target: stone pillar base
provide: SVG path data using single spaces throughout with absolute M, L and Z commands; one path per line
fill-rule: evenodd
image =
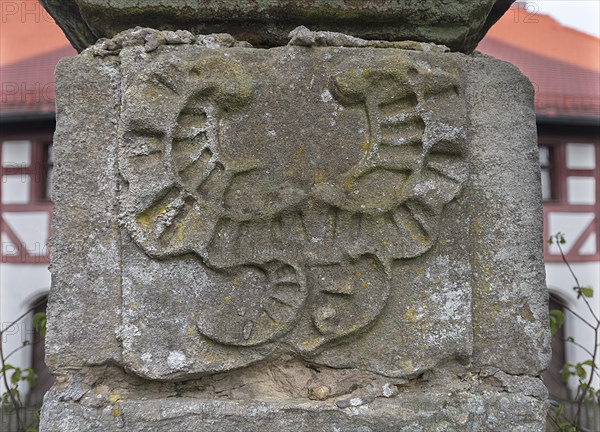
M 43 432 L 117 430 L 188 431 L 543 431 L 546 396 L 536 377 L 548 362 L 547 294 L 544 283 L 539 175 L 532 86 L 514 66 L 483 56 L 447 52 L 439 46 L 420 43 L 377 44 L 371 47 L 311 46 L 312 42 L 365 45 L 344 35 L 297 33 L 294 40 L 310 45 L 255 50 L 227 35 L 195 36 L 190 33 L 137 29 L 103 42 L 59 64 L 52 257 L 53 283 L 48 316 L 47 361 L 58 382 L 43 406 Z M 97 365 L 114 365 L 120 372 L 99 370 Z

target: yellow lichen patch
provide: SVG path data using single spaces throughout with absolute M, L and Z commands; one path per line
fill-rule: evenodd
M 300 346 L 305 349 L 312 349 L 318 346 L 322 339 L 319 337 L 317 337 L 312 339 L 300 342 Z
M 474 233 L 481 234 L 479 233 L 483 232 L 483 228 L 480 220 L 476 219 L 474 219 L 470 225 L 470 231 Z
M 379 265 L 375 259 L 371 258 L 369 258 L 368 261 L 372 268 L 377 269 L 379 268 Z
M 360 146 L 360 149 L 365 152 L 369 151 L 370 150 L 372 146 L 371 147 L 371 143 L 369 140 L 365 140 Z
M 360 329 L 360 327 L 356 325 L 353 325 L 349 328 L 344 328 L 336 329 L 338 330 L 334 332 L 335 336 L 340 337 L 348 335 L 354 333 Z
M 239 282 L 237 278 L 234 278 L 232 282 L 233 285 L 236 286 L 240 283 Z
M 346 191 L 350 191 L 354 186 L 354 180 L 351 178 L 346 178 L 343 183 L 343 186 Z
M 305 151 L 304 145 L 299 145 L 301 146 L 298 146 L 295 152 L 295 155 L 298 157 L 302 157 L 304 155 Z
M 319 184 L 317 183 L 322 183 L 324 182 L 326 178 L 326 174 L 324 170 L 318 170 L 314 175 L 314 183 Z
M 184 225 L 181 223 L 177 223 L 175 227 L 176 229 L 177 239 L 179 242 L 183 242 L 184 238 Z
M 159 215 L 164 214 L 168 211 L 168 206 L 162 206 L 157 208 L 150 208 L 138 215 L 136 219 L 140 225 L 145 228 L 148 228 L 152 221 Z
M 423 267 L 421 267 L 416 270 L 417 275 L 421 275 L 425 274 L 425 268 Z
M 360 277 L 364 274 L 362 272 L 357 270 L 356 272 L 355 270 L 355 275 L 356 277 Z
M 150 224 L 150 214 L 147 212 L 146 212 L 139 214 L 137 217 L 137 222 L 145 228 L 147 228 Z
M 411 359 L 407 359 L 400 361 L 400 367 L 405 371 L 411 371 L 414 369 L 414 365 Z
M 231 302 L 231 296 L 227 295 L 223 298 L 223 301 L 228 304 L 229 303 Z
M 113 407 L 111 411 L 111 415 L 114 417 L 120 417 L 122 415 L 122 411 L 117 407 Z
M 196 331 L 194 327 L 188 327 L 187 332 L 186 332 L 189 337 L 195 336 L 194 335 Z
M 212 363 L 217 363 L 222 362 L 226 360 L 226 357 L 222 355 L 212 354 L 206 354 L 203 358 L 204 361 Z
M 362 76 L 365 78 L 367 78 L 371 76 L 372 75 L 372 71 L 369 69 L 365 69 L 364 71 L 363 69 Z
M 416 323 L 418 315 L 417 311 L 413 308 L 410 307 L 404 312 L 403 317 L 404 319 L 409 322 Z
M 109 402 L 112 404 L 114 404 L 122 400 L 122 396 L 118 394 L 111 394 L 109 397 Z
M 411 220 L 407 220 L 406 223 L 406 227 L 410 233 L 412 241 L 417 242 L 422 244 L 426 244 L 430 241 L 424 236 L 420 233 L 420 230 L 415 223 Z
M 342 280 L 337 283 L 335 287 L 337 293 L 346 294 L 352 294 L 354 290 L 353 291 L 354 284 L 352 280 Z
M 369 286 L 369 282 L 365 281 L 361 282 L 361 286 L 364 288 L 367 288 Z

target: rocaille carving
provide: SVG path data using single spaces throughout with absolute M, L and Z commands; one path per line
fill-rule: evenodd
M 464 156 L 465 131 L 462 124 L 444 125 L 432 119 L 432 110 L 445 106 L 464 111 L 458 77 L 444 71 L 427 69 L 400 53 L 368 68 L 339 64 L 322 96 L 324 102 L 361 113 L 367 126 L 359 141 L 358 157 L 344 170 L 334 174 L 314 161 L 299 158 L 295 166 L 274 166 L 259 150 L 250 158 L 237 158 L 227 148 L 228 120 L 252 104 L 256 86 L 269 87 L 259 76 L 252 76 L 236 61 L 208 55 L 194 62 L 179 61 L 156 69 L 146 77 L 142 89 L 148 101 L 148 117 L 152 117 L 152 105 L 158 103 L 163 94 L 169 94 L 169 119 L 128 118 L 122 126 L 119 167 L 127 186 L 122 198 L 122 223 L 135 242 L 151 257 L 162 260 L 194 253 L 208 274 L 231 281 L 226 289 L 216 284 L 205 300 L 210 306 L 199 312 L 197 331 L 217 343 L 235 346 L 256 346 L 285 337 L 305 315 L 311 323 L 310 331 L 288 342 L 298 352 L 311 353 L 326 344 L 365 330 L 381 314 L 390 291 L 390 271 L 393 261 L 415 257 L 427 252 L 436 241 L 444 207 L 459 194 L 468 173 Z M 318 146 L 319 130 L 314 130 L 314 139 Z M 247 146 L 253 146 L 255 137 L 249 136 Z

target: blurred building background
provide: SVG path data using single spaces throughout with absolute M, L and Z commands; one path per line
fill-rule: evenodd
M 600 340 L 595 340 L 594 331 L 583 320 L 595 325 L 595 317 L 600 316 L 600 163 L 600 40 L 594 36 L 563 26 L 550 16 L 533 13 L 534 9 L 522 3 L 515 5 L 490 31 L 477 50 L 515 64 L 532 82 L 534 86 L 544 209 L 544 238 L 563 232 L 567 243 L 562 245 L 563 251 L 581 285 L 594 288 L 594 297 L 589 300 L 591 311 L 573 289 L 576 283 L 561 255 L 557 244 L 545 244 L 546 279 L 549 292 L 551 309 L 561 309 L 565 315 L 565 327 L 553 340 L 553 363 L 543 377 L 552 397 L 568 407 L 566 401 L 573 398 L 578 383 L 573 377 L 566 386 L 561 377 L 560 368 L 567 362 L 573 364 L 592 359 L 583 347 L 591 351 Z M 591 418 L 588 423 L 590 430 L 600 430 L 600 414 L 598 407 L 588 414 Z M 584 347 L 568 342 L 569 337 Z M 595 377 L 596 389 L 600 381 Z
M 7 330 L 2 342 L 5 355 L 17 349 L 28 339 L 32 343 L 12 356 L 8 362 L 25 367 L 33 367 L 40 378 L 33 389 L 22 388 L 29 404 L 38 404 L 52 380 L 43 363 L 43 347 L 33 329 L 33 312 L 44 310 L 50 284 L 48 239 L 51 232 L 52 197 L 51 190 L 53 159 L 52 135 L 55 127 L 54 102 L 54 68 L 60 58 L 76 54 L 59 29 L 36 1 L 14 2 L 3 1 L 0 45 L 0 80 L 1 84 L 0 117 L 0 322 L 4 328 L 17 319 L 18 323 Z M 594 296 L 590 301 L 594 314 L 600 315 L 600 136 L 600 39 L 561 25 L 549 16 L 536 13 L 522 4 L 516 4 L 491 30 L 479 46 L 479 51 L 513 63 L 531 80 L 536 91 L 535 106 L 537 118 L 544 212 L 544 237 L 563 232 L 567 241 L 563 248 L 567 258 L 582 285 L 594 288 Z M 591 350 L 595 344 L 593 331 L 575 316 L 593 321 L 592 314 L 572 289 L 575 283 L 556 246 L 544 243 L 548 287 L 551 297 L 551 308 L 564 310 L 566 317 L 565 329 L 554 341 L 554 360 L 544 377 L 554 399 L 567 400 L 573 395 L 575 382 L 564 385 L 560 377 L 559 368 L 566 362 L 575 363 L 590 358 L 583 349 L 564 341 L 570 337 Z

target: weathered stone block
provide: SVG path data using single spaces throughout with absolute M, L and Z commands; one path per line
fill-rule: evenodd
M 128 43 L 111 54 L 107 42 L 59 65 L 56 207 L 53 277 L 48 338 L 50 365 L 59 378 L 43 412 L 48 431 L 61 430 L 246 430 L 542 430 L 545 395 L 536 378 L 513 378 L 509 375 L 537 376 L 548 360 L 547 310 L 542 257 L 539 185 L 531 85 L 514 67 L 490 58 L 453 53 L 341 47 L 219 48 L 208 41 L 229 40 L 222 35 L 198 44 L 155 45 Z M 63 313 L 68 295 L 76 312 Z M 97 366 L 109 363 L 117 366 L 109 371 Z M 61 421 L 57 409 L 71 413 Z M 159 405 L 167 408 L 146 418 Z
M 188 1 L 143 0 L 134 2 L 99 0 L 40 0 L 44 6 L 58 22 L 73 45 L 80 50 L 95 43 L 98 38 L 115 36 L 119 32 L 138 25 L 151 27 L 160 24 L 163 30 L 189 30 L 196 33 L 226 32 L 254 44 L 273 46 L 286 44 L 288 33 L 297 26 L 304 25 L 324 30 L 341 32 L 368 39 L 401 40 L 415 40 L 447 45 L 454 50 L 468 52 L 472 51 L 494 22 L 503 15 L 514 0 L 474 0 L 450 1 L 422 0 L 418 1 L 398 0 L 264 0 L 258 1 L 238 0 Z

